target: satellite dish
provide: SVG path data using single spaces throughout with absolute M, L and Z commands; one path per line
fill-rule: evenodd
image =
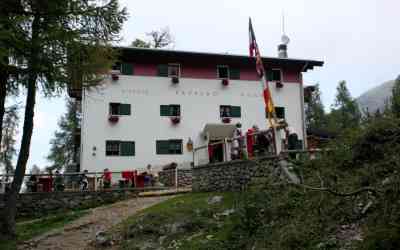
M 286 45 L 289 44 L 290 40 L 288 36 L 284 34 L 283 34 L 281 38 L 281 42 Z

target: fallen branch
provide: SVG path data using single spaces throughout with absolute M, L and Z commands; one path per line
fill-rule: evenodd
M 312 187 L 307 185 L 294 183 L 290 183 L 288 184 L 299 186 L 304 188 L 307 189 L 315 191 L 322 191 L 330 193 L 334 195 L 345 197 L 348 196 L 352 196 L 357 195 L 364 192 L 371 192 L 377 195 L 381 192 L 376 189 L 371 187 L 367 187 L 361 188 L 357 190 L 347 193 L 341 193 L 336 191 L 329 188 L 321 187 Z

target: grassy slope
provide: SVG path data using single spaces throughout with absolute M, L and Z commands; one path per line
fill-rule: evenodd
M 36 220 L 32 222 L 27 222 L 17 223 L 16 229 L 17 233 L 17 242 L 0 242 L 0 249 L 3 250 L 12 249 L 16 249 L 16 244 L 21 241 L 25 241 L 54 229 L 62 227 L 68 223 L 81 217 L 87 214 L 87 211 L 83 210 L 78 211 L 74 211 L 67 213 L 62 213 L 45 217 L 39 220 Z

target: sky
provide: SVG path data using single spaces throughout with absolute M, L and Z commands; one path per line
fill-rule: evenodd
M 371 88 L 385 81 L 393 79 L 400 74 L 400 33 L 397 26 L 399 18 L 400 0 L 394 0 L 245 0 L 203 0 L 199 1 L 185 0 L 154 1 L 120 0 L 121 6 L 127 7 L 130 17 L 123 27 L 121 45 L 128 45 L 136 38 L 146 39 L 145 33 L 168 26 L 175 39 L 174 49 L 194 51 L 240 54 L 248 54 L 248 18 L 251 16 L 258 43 L 263 56 L 276 56 L 282 32 L 282 12 L 285 17 L 285 30 L 291 41 L 288 47 L 289 58 L 298 58 L 324 60 L 325 66 L 306 73 L 303 78 L 306 84 L 320 84 L 324 104 L 328 109 L 333 102 L 338 81 L 345 80 L 352 95 L 356 97 Z M 45 157 L 49 151 L 49 142 L 57 127 L 57 121 L 65 111 L 64 96 L 48 99 L 40 96 L 35 111 L 35 126 L 33 135 L 31 152 L 28 166 L 35 164 L 43 168 L 47 163 Z

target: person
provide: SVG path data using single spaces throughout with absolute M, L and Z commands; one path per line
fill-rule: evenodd
M 29 179 L 27 183 L 28 191 L 31 192 L 37 192 L 37 186 L 38 182 L 37 177 L 36 175 L 32 174 Z
M 151 164 L 148 164 L 147 167 L 147 171 L 150 178 L 150 183 L 152 187 L 155 185 L 155 178 L 153 173 Z
M 102 178 L 103 180 L 103 185 L 104 189 L 110 188 L 111 186 L 112 174 L 109 170 L 108 168 L 105 168 L 103 172 Z
M 240 123 L 237 123 L 233 135 L 234 138 L 232 142 L 232 158 L 233 160 L 241 158 L 240 157 L 240 153 L 242 145 L 241 141 L 243 140 L 240 137 L 242 136 L 241 125 Z
M 79 182 L 80 184 L 80 190 L 83 191 L 88 190 L 88 177 L 86 175 L 88 172 L 88 170 L 84 170 L 82 174 Z
M 55 175 L 54 182 L 53 180 L 54 191 L 58 191 L 60 192 L 64 191 L 65 186 L 64 185 L 64 181 L 63 177 L 58 170 L 56 170 Z

